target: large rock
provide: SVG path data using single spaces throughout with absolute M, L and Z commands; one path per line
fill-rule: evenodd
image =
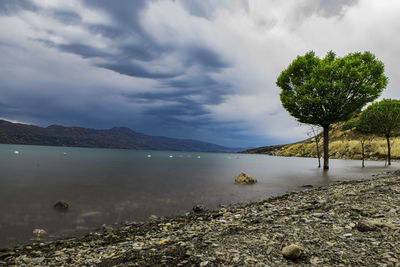
M 69 204 L 63 201 L 58 201 L 54 206 L 55 209 L 59 211 L 67 211 L 69 207 Z
M 254 178 L 250 176 L 245 173 L 244 174 L 243 172 L 239 174 L 235 180 L 235 183 L 240 184 L 252 184 L 257 183 L 257 180 Z
M 291 260 L 295 260 L 299 258 L 301 256 L 303 249 L 303 248 L 297 245 L 293 244 L 291 244 L 291 245 L 283 247 L 282 251 L 282 255 L 286 258 Z

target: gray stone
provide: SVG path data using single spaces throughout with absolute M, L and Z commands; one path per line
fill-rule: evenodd
M 290 244 L 292 245 L 286 246 L 282 249 L 282 255 L 286 258 L 291 260 L 295 260 L 299 258 L 300 258 L 301 255 L 303 250 L 304 250 L 303 248 L 295 244 Z
M 33 232 L 34 235 L 38 237 L 41 237 L 47 235 L 47 232 L 43 229 L 34 229 Z
M 54 208 L 59 211 L 67 211 L 69 207 L 69 204 L 63 201 L 58 201 L 55 205 L 54 203 Z

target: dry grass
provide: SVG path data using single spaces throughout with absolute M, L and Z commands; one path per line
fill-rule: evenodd
M 387 155 L 387 146 L 386 139 L 381 137 L 374 137 L 370 136 L 367 138 L 350 130 L 346 131 L 341 131 L 341 125 L 338 125 L 331 130 L 330 135 L 330 157 L 335 158 L 357 159 L 361 159 L 362 155 L 361 139 L 365 138 L 365 152 L 366 158 L 373 159 L 385 159 Z M 290 144 L 279 150 L 273 152 L 273 155 L 282 156 L 313 157 L 317 157 L 316 142 L 301 142 L 303 143 Z M 400 159 L 400 137 L 395 138 L 391 138 L 391 155 L 393 159 Z M 322 154 L 323 141 L 321 139 L 320 144 L 320 150 Z

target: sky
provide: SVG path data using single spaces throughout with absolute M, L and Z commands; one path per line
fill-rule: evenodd
M 152 135 L 201 140 L 231 147 L 253 147 L 293 142 L 307 138 L 307 126 L 301 125 L 285 111 L 279 100 L 280 90 L 275 83 L 278 76 L 296 57 L 312 50 L 322 58 L 332 49 L 339 57 L 355 52 L 370 51 L 385 64 L 385 73 L 390 81 L 381 98 L 400 98 L 400 0 L 284 0 L 158 0 L 81 1 L 75 0 L 0 0 L 0 118 L 12 121 L 44 126 L 56 124 L 104 129 L 120 126 L 126 126 L 136 131 Z

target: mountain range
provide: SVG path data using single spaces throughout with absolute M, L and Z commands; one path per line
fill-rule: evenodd
M 14 123 L 4 120 L 0 120 L 0 144 L 7 144 L 43 145 L 52 146 L 84 147 L 95 148 L 116 148 L 127 149 L 150 150 L 164 150 L 181 151 L 204 152 L 236 152 L 240 150 L 214 144 L 190 139 L 180 139 L 157 136 L 152 136 L 136 132 L 126 127 L 116 127 L 109 129 L 103 130 L 79 127 L 67 127 L 59 125 L 53 125 L 46 127 L 42 127 L 19 123 Z

